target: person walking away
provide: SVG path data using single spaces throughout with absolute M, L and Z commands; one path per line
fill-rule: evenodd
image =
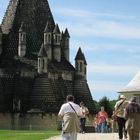
M 107 113 L 104 108 L 104 106 L 101 106 L 101 111 L 98 112 L 98 114 L 99 126 L 101 133 L 105 133 L 106 127 L 106 121 L 108 117 Z
M 114 110 L 113 113 L 111 117 L 111 127 L 112 133 L 117 132 L 118 131 L 118 127 L 117 120 L 116 119 L 118 118 L 114 118 L 115 112 Z
M 97 113 L 93 119 L 93 127 L 95 128 L 95 132 L 97 133 L 101 132 L 99 130 L 99 123 L 98 119 L 98 115 Z
M 111 131 L 111 120 L 108 118 L 107 117 L 106 124 L 106 129 L 107 133 L 110 133 Z
M 127 105 L 125 113 L 125 116 L 127 120 L 126 123 L 126 128 L 129 136 L 129 140 L 140 140 L 139 134 L 140 132 L 140 106 L 137 102 L 137 97 L 132 97 L 129 104 Z
M 82 116 L 80 118 L 80 132 L 84 134 L 85 132 L 85 126 L 87 114 L 89 114 L 89 110 L 88 109 L 85 105 L 83 101 L 80 102 L 80 107 L 82 114 Z
M 117 117 L 118 129 L 118 131 L 119 139 L 122 140 L 123 136 L 123 132 L 124 133 L 124 137 L 127 138 L 127 131 L 125 129 L 125 122 L 126 122 L 124 114 L 125 107 L 127 106 L 128 102 L 127 100 L 126 102 L 126 97 L 124 95 L 120 95 L 119 101 L 117 101 L 114 107 L 115 109 L 115 113 Z
M 66 98 L 66 103 L 65 103 L 62 105 L 58 114 L 58 118 L 59 117 L 63 120 L 62 129 L 62 140 L 77 140 L 77 132 L 81 131 L 80 130 L 80 124 L 78 116 L 81 116 L 82 114 L 80 107 L 78 104 L 74 103 L 74 96 L 72 95 L 68 95 Z

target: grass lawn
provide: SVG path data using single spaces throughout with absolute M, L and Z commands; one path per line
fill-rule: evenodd
M 0 130 L 0 140 L 44 140 L 48 138 L 53 136 L 60 135 L 61 132 L 59 131 L 31 131 L 15 130 Z

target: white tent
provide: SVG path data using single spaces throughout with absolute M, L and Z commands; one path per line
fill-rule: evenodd
M 124 94 L 127 98 L 128 99 L 129 99 L 133 96 L 137 96 L 138 97 L 138 101 L 140 104 L 140 70 L 134 77 L 128 84 L 129 85 L 127 85 L 120 91 L 119 92 L 119 93 Z

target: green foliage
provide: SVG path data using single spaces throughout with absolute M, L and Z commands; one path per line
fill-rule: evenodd
M 100 109 L 100 107 L 99 102 L 98 102 L 94 100 L 95 107 L 94 111 L 95 109 L 95 114 L 97 114 Z
M 110 101 L 110 105 L 112 112 L 114 109 L 114 107 L 117 101 L 118 100 L 114 100 Z
M 92 110 L 90 110 L 90 114 L 92 114 L 92 115 L 96 113 L 97 109 L 96 111 L 96 102 L 97 101 L 93 100 L 92 105 Z
M 60 135 L 60 132 L 58 131 L 24 131 L 20 130 L 22 131 L 18 130 L 0 130 L 0 140 L 41 140 L 45 139 L 58 135 Z

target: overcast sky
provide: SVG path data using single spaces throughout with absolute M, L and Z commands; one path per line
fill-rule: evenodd
M 87 80 L 94 100 L 98 100 L 105 96 L 112 100 L 113 99 L 117 99 L 118 95 L 117 91 L 120 91 L 123 87 L 129 83 L 129 82 L 140 69 L 140 10 L 139 6 L 140 4 L 140 0 L 69 0 L 49 0 L 51 10 L 54 17 L 55 22 L 59 24 L 61 30 L 65 30 L 65 28 L 68 28 L 71 37 L 70 40 L 70 61 L 74 66 L 74 59 L 78 49 L 80 46 L 84 53 L 88 64 L 87 69 Z M 5 12 L 9 0 L 0 0 L 0 23 Z

